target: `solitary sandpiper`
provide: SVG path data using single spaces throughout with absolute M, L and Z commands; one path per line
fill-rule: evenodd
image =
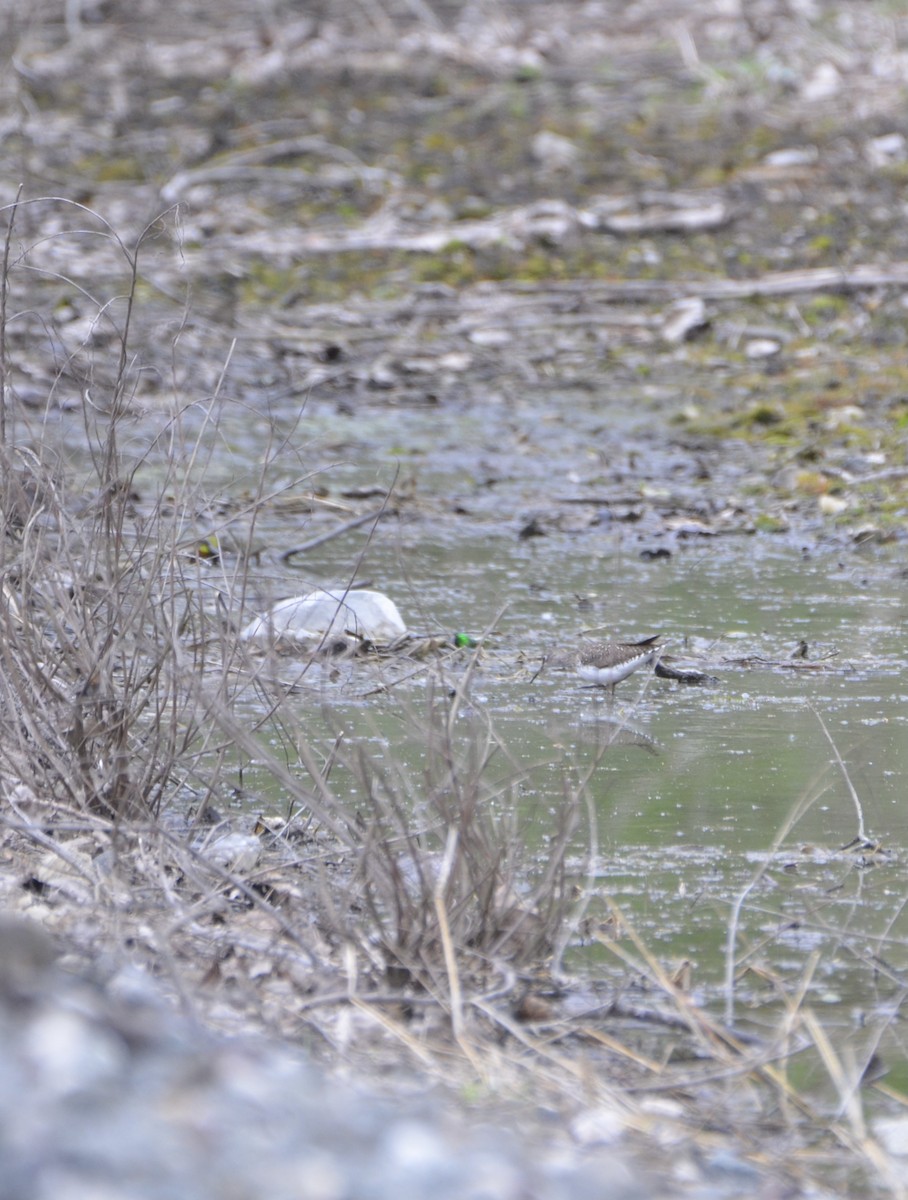
M 641 666 L 651 664 L 660 652 L 657 644 L 660 634 L 635 642 L 604 642 L 586 643 L 581 647 L 576 668 L 579 676 L 590 683 L 608 688 L 613 697 L 616 684 L 626 678 Z

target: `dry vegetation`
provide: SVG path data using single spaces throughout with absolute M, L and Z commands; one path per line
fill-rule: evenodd
M 169 255 L 176 222 L 168 213 L 128 245 L 91 209 L 30 196 L 8 207 L 0 314 L 0 657 L 0 773 L 4 903 L 53 929 L 76 967 L 92 959 L 128 957 L 156 975 L 178 1003 L 216 1027 L 265 1030 L 367 1065 L 373 1074 L 422 1071 L 444 1079 L 485 1105 L 546 1103 L 567 1117 L 596 1113 L 664 1159 L 727 1147 L 787 1179 L 906 1195 L 898 1163 L 868 1131 L 860 1095 L 865 1062 L 852 1062 L 805 1004 L 813 960 L 793 991 L 778 983 L 777 1025 L 753 1043 L 699 1005 L 613 906 L 590 919 L 597 823 L 585 778 L 565 775 L 563 800 L 555 813 L 537 813 L 516 802 L 525 775 L 488 721 L 466 741 L 457 724 L 477 655 L 443 648 L 428 663 L 421 701 L 402 703 L 402 716 L 425 747 L 421 775 L 339 735 L 328 750 L 309 735 L 305 707 L 266 657 L 249 655 L 235 636 L 247 607 L 255 527 L 279 467 L 297 484 L 307 477 L 281 443 L 241 501 L 224 502 L 205 476 L 207 431 L 217 425 L 225 361 L 180 365 L 181 337 L 196 355 L 201 335 L 190 314 L 156 346 L 155 376 L 173 396 L 172 411 L 152 443 L 136 448 L 131 407 L 147 386 L 146 361 L 133 343 L 136 312 L 161 302 L 142 266 L 146 253 Z M 91 463 L 76 467 L 42 438 L 43 411 L 16 402 L 39 356 L 49 395 L 78 394 Z M 610 971 L 602 984 L 579 983 L 564 972 L 564 952 L 580 931 L 609 950 Z M 57 337 L 54 312 L 37 309 L 29 272 L 54 273 L 53 306 L 63 292 L 87 322 L 70 344 Z M 821 1059 L 837 1100 L 819 1102 L 792 1083 L 787 1065 L 810 1047 Z M 66 248 L 76 244 L 110 282 L 92 289 L 67 271 Z M 280 810 L 244 795 L 246 781 L 267 776 L 280 797 Z M 169 181 L 174 199 L 213 180 L 199 172 Z M 735 997 L 738 947 L 729 937 L 727 999 Z M 199 543 L 200 513 L 226 549 Z M 393 21 L 385 5 L 362 5 L 378 26 Z M 153 495 L 134 478 L 151 463 L 157 480 Z M 250 163 L 228 163 L 231 186 Z M 250 235 L 244 210 L 236 243 Z M 562 1002 L 580 995 L 580 1014 Z

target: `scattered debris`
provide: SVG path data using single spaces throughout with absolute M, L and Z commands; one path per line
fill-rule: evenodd
M 660 677 L 673 680 L 687 685 L 698 686 L 718 683 L 719 679 L 695 668 L 684 667 L 680 668 L 669 665 L 664 656 L 656 661 L 654 668 L 655 674 Z
M 375 645 L 387 645 L 406 635 L 407 628 L 395 604 L 384 594 L 369 590 L 337 590 L 320 589 L 306 595 L 288 598 L 275 604 L 269 612 L 254 619 L 242 630 L 241 638 L 245 641 L 288 639 L 303 643 L 317 643 L 336 638 L 350 639 L 351 644 L 366 642 Z
M 670 305 L 666 311 L 662 329 L 662 337 L 669 343 L 678 344 L 690 339 L 693 335 L 707 327 L 709 322 L 704 301 L 699 297 L 686 297 Z

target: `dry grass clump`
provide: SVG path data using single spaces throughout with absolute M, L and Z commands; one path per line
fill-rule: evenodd
M 2 451 L 6 535 L 2 542 L 3 602 L 0 618 L 3 664 L 3 769 L 6 777 L 24 779 L 42 800 L 117 822 L 158 817 L 193 775 L 191 749 L 201 734 L 197 688 L 186 686 L 206 669 L 199 648 L 210 642 L 200 568 L 176 548 L 163 545 L 156 515 L 140 519 L 133 509 L 129 479 L 100 482 L 94 498 L 83 504 L 67 496 L 67 484 L 29 452 L 5 446 Z

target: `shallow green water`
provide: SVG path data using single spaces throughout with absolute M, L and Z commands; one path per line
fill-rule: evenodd
M 336 466 L 316 479 L 340 495 L 345 487 L 391 483 L 395 455 L 418 500 L 398 518 L 327 544 L 287 567 L 272 553 L 251 569 L 247 600 L 260 604 L 356 573 L 393 597 L 413 632 L 487 634 L 455 727 L 459 753 L 485 742 L 490 724 L 502 749 L 488 769 L 490 806 L 520 805 L 543 828 L 564 799 L 565 784 L 586 776 L 596 816 L 596 851 L 579 835 L 574 856 L 579 879 L 589 871 L 596 895 L 590 912 L 604 914 L 606 897 L 613 899 L 661 961 L 691 961 L 696 995 L 719 1008 L 723 999 L 729 914 L 747 886 L 735 949 L 739 965 L 757 969 L 738 983 L 736 1017 L 770 1022 L 781 994 L 791 994 L 809 964 L 813 972 L 809 996 L 832 1026 L 852 1032 L 860 1050 L 883 1034 L 897 1084 L 908 1060 L 891 1017 L 908 985 L 908 871 L 908 752 L 904 634 L 906 607 L 898 547 L 840 550 L 815 529 L 807 549 L 792 536 L 744 535 L 672 541 L 670 557 L 648 560 L 640 552 L 659 534 L 602 517 L 586 528 L 522 540 L 519 533 L 537 501 L 556 506 L 588 459 L 564 425 L 522 419 L 519 409 L 480 427 L 468 414 L 368 412 L 352 423 L 326 411 L 306 413 L 308 442 L 267 473 L 274 486 L 291 486 L 312 458 L 335 456 Z M 427 750 L 419 722 L 436 668 L 363 661 L 307 670 L 299 693 L 289 701 L 307 737 L 327 756 L 338 731 L 401 775 L 405 792 L 418 806 Z M 615 704 L 551 663 L 586 631 L 622 639 L 662 633 L 669 649 L 717 677 L 706 687 L 687 687 L 639 672 L 619 687 Z M 262 441 L 300 414 L 224 419 L 209 481 L 211 496 L 252 486 L 264 454 Z M 257 528 L 276 551 L 311 536 L 310 518 L 266 509 Z M 574 970 L 596 974 L 617 964 L 595 939 L 578 938 L 567 960 Z M 245 775 L 248 803 L 258 812 L 287 807 L 274 781 L 253 770 Z M 465 651 L 444 659 L 443 685 L 457 687 L 471 657 Z M 884 854 L 842 852 L 862 827 Z M 355 783 L 337 767 L 331 786 L 356 805 Z M 802 638 L 817 669 L 785 666 Z M 301 670 L 290 658 L 276 668 L 285 680 Z M 154 455 L 140 477 L 154 481 Z M 593 407 L 576 420 L 591 425 Z M 222 582 L 229 595 L 230 562 Z
M 592 914 L 604 914 L 606 896 L 617 904 L 660 962 L 692 962 L 695 995 L 722 1011 L 729 917 L 738 895 L 747 888 L 735 950 L 742 974 L 736 988 L 735 1020 L 771 1027 L 781 993 L 791 994 L 809 965 L 813 976 L 808 998 L 831 1028 L 847 1033 L 859 1061 L 881 1041 L 893 1085 L 908 1080 L 898 1029 L 890 1019 L 908 979 L 908 876 L 906 872 L 908 747 L 901 626 L 904 608 L 898 571 L 885 557 L 843 567 L 833 555 L 814 556 L 746 538 L 652 565 L 627 556 L 610 563 L 612 585 L 602 587 L 603 565 L 567 542 L 529 550 L 511 538 L 418 550 L 420 601 L 439 627 L 479 629 L 506 597 L 509 605 L 482 653 L 457 727 L 464 744 L 483 739 L 489 721 L 510 757 L 489 770 L 523 774 L 518 801 L 542 820 L 563 801 L 564 782 L 590 771 L 589 788 L 598 815 Z M 534 678 L 543 655 L 572 645 L 581 629 L 606 623 L 619 637 L 659 632 L 718 679 L 707 687 L 687 687 L 640 671 L 619 687 L 614 705 L 566 671 L 547 668 Z M 366 722 L 374 753 L 403 761 L 418 781 L 425 747 L 403 736 L 390 699 L 347 707 L 343 693 L 367 691 L 368 664 L 339 683 L 333 708 L 354 729 Z M 578 940 L 567 960 L 580 973 L 615 969 L 615 959 L 594 940 Z M 879 856 L 844 850 L 863 825 L 865 834 L 884 846 Z M 790 655 L 803 637 L 818 668 L 789 669 Z M 415 576 L 390 586 L 408 617 L 408 587 L 415 588 Z M 467 655 L 449 661 L 446 676 L 453 685 L 466 666 Z M 419 706 L 419 678 L 404 687 L 407 703 Z M 575 859 L 581 876 L 588 866 L 582 838 Z M 575 597 L 595 591 L 602 598 L 580 608 Z M 763 666 L 725 661 L 766 658 Z M 837 764 L 824 724 L 845 766 Z

